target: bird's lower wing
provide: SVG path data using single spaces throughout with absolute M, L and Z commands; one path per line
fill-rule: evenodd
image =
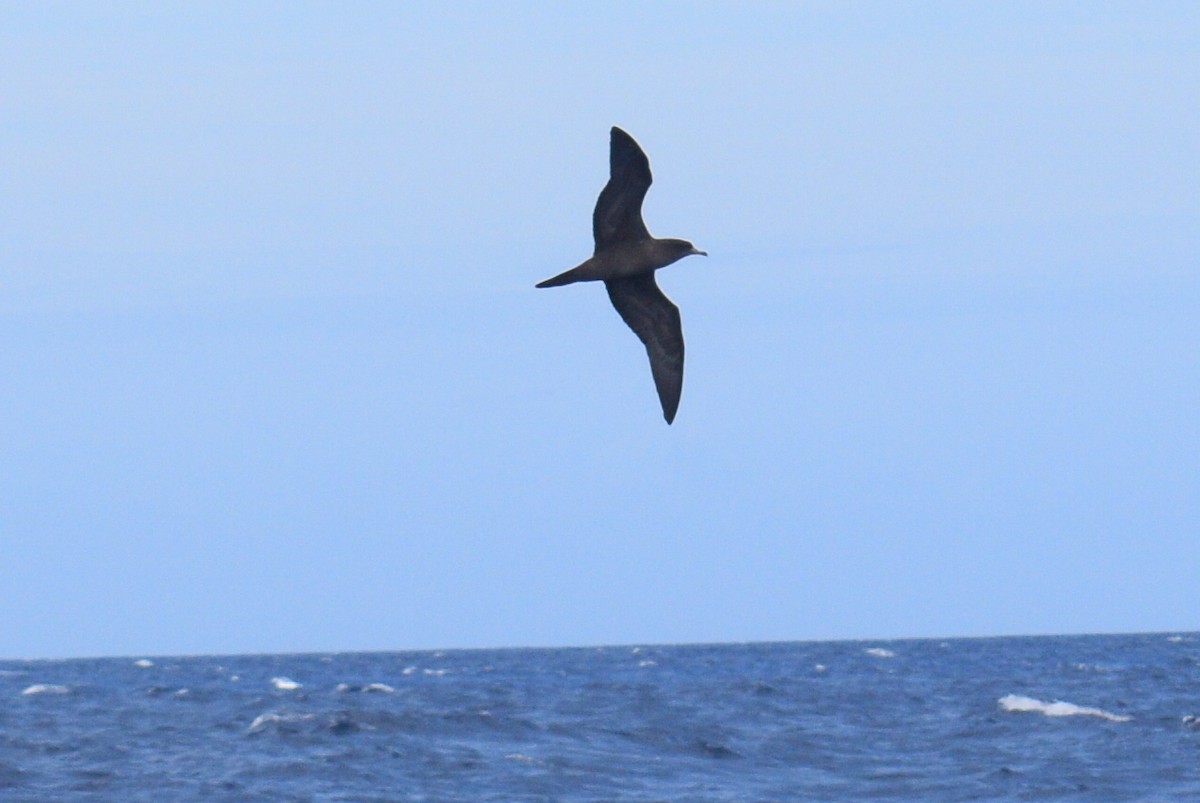
M 673 422 L 680 400 L 683 380 L 684 344 L 679 310 L 662 292 L 656 283 L 653 272 L 632 277 L 606 280 L 605 284 L 611 301 L 621 317 L 645 345 L 665 420 L 669 423 Z

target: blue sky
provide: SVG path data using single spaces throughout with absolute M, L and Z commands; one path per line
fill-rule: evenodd
M 1200 13 L 1195 3 L 893 3 L 456 5 L 150 2 L 0 5 L 0 589 L 0 656 L 27 657 L 971 635 L 1197 629 L 1195 574 L 1200 561 L 1200 274 Z M 712 255 L 666 268 L 658 282 L 681 307 L 689 360 L 676 424 L 663 424 L 643 351 L 595 284 L 535 291 L 532 284 L 589 256 L 591 207 L 607 176 L 608 127 L 628 129 L 649 153 L 656 180 L 644 209 L 652 233 L 690 239 Z

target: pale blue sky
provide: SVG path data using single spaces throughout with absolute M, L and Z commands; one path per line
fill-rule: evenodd
M 0 4 L 0 658 L 1200 629 L 1195 570 L 1200 564 L 1200 10 L 1196 3 L 480 4 L 77 3 Z M 532 285 L 590 254 L 590 212 L 607 173 L 608 127 L 628 129 L 649 153 L 656 180 L 644 207 L 651 232 L 691 239 L 712 255 L 668 267 L 658 281 L 682 309 L 689 361 L 676 425 L 664 425 L 642 349 L 595 284 L 536 291 Z

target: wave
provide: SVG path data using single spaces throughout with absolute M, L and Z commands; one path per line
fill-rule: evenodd
M 147 668 L 153 666 L 153 662 L 148 659 L 139 659 L 135 661 L 134 660 L 133 665 L 142 668 Z
M 892 651 L 884 648 L 876 647 L 864 649 L 865 654 L 875 657 L 884 658 L 890 658 L 895 657 L 895 653 Z
M 257 716 L 251 723 L 247 730 L 247 734 L 257 734 L 269 728 L 286 728 L 290 725 L 315 719 L 315 715 L 310 713 L 302 714 L 280 714 L 269 712 Z
M 1038 712 L 1051 717 L 1076 716 L 1092 716 L 1115 722 L 1129 721 L 1131 717 L 1112 713 L 1096 708 L 1080 706 L 1067 702 L 1059 701 L 1047 702 L 1021 695 L 1009 694 L 999 699 L 998 703 L 1005 711 L 1014 712 Z
M 66 694 L 70 692 L 69 687 L 63 685 L 51 684 L 33 684 L 22 691 L 22 695 L 53 694 Z
M 286 677 L 279 676 L 271 679 L 271 684 L 277 689 L 283 691 L 291 691 L 301 688 L 301 684 Z
M 384 683 L 375 682 L 360 686 L 356 686 L 345 683 L 339 683 L 335 690 L 341 693 L 351 692 L 374 693 L 386 693 L 388 694 L 396 692 L 394 688 Z
M 504 755 L 503 758 L 507 760 L 530 764 L 540 763 L 538 760 L 526 754 L 515 752 Z
M 337 735 L 344 735 L 362 731 L 374 731 L 376 726 L 361 722 L 350 712 L 342 711 L 330 714 L 320 715 L 313 713 L 283 713 L 269 712 L 261 714 L 254 719 L 248 727 L 246 733 L 251 736 L 260 734 L 266 731 L 273 731 L 277 733 L 295 733 L 307 730 L 325 730 Z

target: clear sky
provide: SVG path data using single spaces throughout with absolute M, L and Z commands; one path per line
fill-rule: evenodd
M 1194 2 L 645 4 L 155 3 L 3 3 L 0 15 L 0 658 L 1171 630 L 1200 629 L 1200 6 Z M 663 422 L 643 350 L 594 283 L 540 291 L 533 284 L 591 255 L 590 211 L 607 176 L 608 128 L 625 127 L 648 152 L 655 177 L 644 211 L 652 233 L 688 238 L 709 252 L 661 271 L 658 282 L 681 307 L 688 352 L 682 403 L 674 427 Z

